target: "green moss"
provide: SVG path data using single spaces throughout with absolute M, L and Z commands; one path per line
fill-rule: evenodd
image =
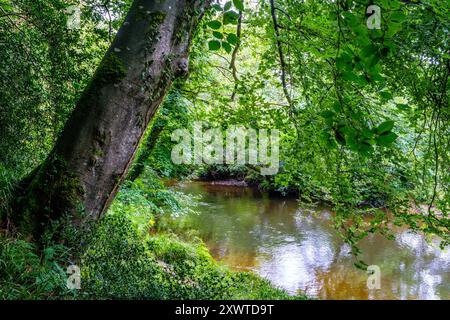
M 97 70 L 92 80 L 81 96 L 77 104 L 77 108 L 80 108 L 80 114 L 84 114 L 88 110 L 94 108 L 96 105 L 100 90 L 107 85 L 119 83 L 127 74 L 127 70 L 122 60 L 114 53 L 109 53 L 102 61 Z
M 164 12 L 156 11 L 149 14 L 149 23 L 146 30 L 146 36 L 150 44 L 153 44 L 155 37 L 157 37 L 159 33 L 159 28 L 160 26 L 164 21 L 166 17 L 166 13 Z
M 135 298 L 158 299 L 303 299 L 303 296 L 290 296 L 284 291 L 274 287 L 267 281 L 253 274 L 248 273 L 234 272 L 214 261 L 204 243 L 200 241 L 188 242 L 173 234 L 157 234 L 152 236 L 139 232 L 131 221 L 127 212 L 116 212 L 105 217 L 94 234 L 89 247 L 83 257 L 82 272 L 82 279 L 84 294 L 90 298 Z
M 150 14 L 150 18 L 152 23 L 158 25 L 162 23 L 166 17 L 166 13 L 161 11 L 156 11 L 151 13 Z
M 28 185 L 24 187 L 24 193 L 18 204 L 18 211 L 22 213 L 19 222 L 20 230 L 25 234 L 32 234 L 36 240 L 40 239 L 50 224 L 55 222 L 65 214 L 72 211 L 79 206 L 84 192 L 82 185 L 78 177 L 68 167 L 65 160 L 55 155 L 51 155 L 45 162 Z
M 126 75 L 127 71 L 125 66 L 121 59 L 117 55 L 113 53 L 109 53 L 103 60 L 100 65 L 97 71 L 95 79 L 96 82 L 101 85 L 114 84 L 120 82 Z
M 94 136 L 95 141 L 101 146 L 105 145 L 106 141 L 106 140 L 108 136 L 105 130 L 96 129 Z
M 93 156 L 97 158 L 101 158 L 104 154 L 103 150 L 101 149 L 96 148 L 93 152 Z

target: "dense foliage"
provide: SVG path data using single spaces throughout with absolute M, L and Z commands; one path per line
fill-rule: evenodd
M 245 1 L 214 2 L 198 28 L 190 58 L 190 75 L 173 86 L 145 136 L 129 177 L 106 216 L 99 224 L 80 231 L 67 230 L 74 243 L 69 245 L 49 243 L 41 250 L 18 235 L 2 235 L 0 239 L 0 298 L 41 298 L 45 297 L 114 298 L 287 298 L 286 294 L 251 274 L 233 273 L 213 261 L 203 243 L 172 226 L 169 230 L 159 224 L 160 217 L 167 214 L 181 215 L 192 208 L 192 199 L 165 188 L 157 177 L 173 178 L 200 177 L 207 179 L 243 179 L 266 190 L 298 196 L 304 202 L 326 202 L 334 208 L 336 228 L 358 255 L 357 242 L 369 233 L 380 232 L 389 237 L 392 227 L 403 225 L 415 231 L 439 237 L 443 248 L 450 244 L 450 169 L 450 112 L 448 96 L 450 68 L 448 2 L 439 0 L 405 1 L 397 0 L 366 1 L 362 0 L 319 1 L 277 0 Z M 8 215 L 14 214 L 8 204 L 17 183 L 43 162 L 120 25 L 131 1 L 1 0 L 0 5 L 0 217 L 3 229 L 9 229 Z M 172 131 L 181 128 L 191 129 L 196 120 L 224 131 L 235 124 L 250 128 L 278 129 L 281 133 L 280 171 L 274 176 L 259 176 L 257 166 L 213 165 L 176 165 L 171 161 Z M 65 268 L 71 261 L 83 264 L 83 290 L 75 294 L 65 288 Z M 380 29 L 369 29 L 367 7 L 374 3 L 381 8 Z M 68 28 L 68 11 L 74 5 L 82 10 L 79 28 Z
M 204 47 L 203 39 L 223 38 L 216 32 L 240 34 L 236 55 L 229 56 L 226 44 L 221 48 L 210 44 L 208 54 L 198 48 L 194 53 L 194 71 L 186 87 L 186 99 L 190 100 L 195 118 L 225 129 L 234 125 L 257 128 L 275 128 L 281 130 L 281 170 L 277 175 L 264 178 L 256 177 L 262 187 L 284 193 L 296 192 L 306 201 L 327 201 L 335 207 L 337 227 L 352 246 L 369 232 L 379 231 L 388 235 L 390 226 L 405 224 L 415 230 L 442 237 L 442 248 L 449 244 L 449 146 L 450 140 L 448 102 L 450 65 L 448 52 L 449 26 L 448 6 L 441 1 L 306 1 L 265 1 L 249 4 L 242 13 L 242 23 L 227 21 L 226 14 L 237 10 L 229 5 L 221 6 L 205 25 L 197 47 Z M 364 14 L 371 3 L 381 7 L 380 29 L 370 29 L 367 24 L 370 14 Z M 247 167 L 242 174 L 251 182 L 255 181 L 254 168 Z M 218 172 L 213 166 L 209 171 Z

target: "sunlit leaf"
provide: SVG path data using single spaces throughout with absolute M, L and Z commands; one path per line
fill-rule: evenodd
M 216 20 L 213 20 L 208 22 L 208 26 L 212 29 L 217 30 L 222 26 L 222 23 L 220 21 Z
M 212 40 L 208 42 L 208 44 L 209 50 L 216 51 L 220 49 L 221 47 L 221 43 L 219 41 L 215 40 Z
M 391 131 L 393 128 L 395 123 L 393 122 L 395 121 L 388 120 L 390 121 L 386 121 L 380 124 L 377 129 L 377 133 L 381 135 L 382 134 Z
M 222 46 L 227 53 L 229 53 L 233 50 L 232 49 L 231 45 L 227 42 L 223 41 L 222 44 Z
M 397 138 L 399 136 L 393 132 L 389 132 L 388 134 L 384 134 L 379 136 L 377 139 L 377 144 L 381 146 L 385 146 L 387 147 L 391 145 Z
M 241 0 L 233 0 L 233 3 L 235 7 L 239 10 L 243 11 L 244 9 L 243 1 Z

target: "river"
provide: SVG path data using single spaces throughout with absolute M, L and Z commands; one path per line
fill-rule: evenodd
M 312 210 L 301 209 L 297 201 L 291 198 L 271 197 L 252 188 L 229 186 L 200 182 L 177 183 L 173 187 L 185 193 L 198 196 L 200 202 L 196 209 L 197 214 L 190 214 L 183 218 L 189 227 L 197 230 L 209 248 L 214 258 L 233 269 L 243 271 L 252 271 L 271 281 L 275 285 L 284 289 L 293 294 L 299 291 L 320 299 L 450 299 L 450 250 L 440 251 L 435 244 L 426 242 L 423 236 L 406 231 L 396 231 L 395 240 L 388 240 L 379 235 L 372 235 L 361 242 L 362 258 L 367 264 L 380 266 L 381 275 L 381 288 L 369 290 L 367 286 L 367 273 L 353 266 L 355 261 L 349 251 L 349 247 L 341 239 L 333 227 L 331 211 L 323 208 Z

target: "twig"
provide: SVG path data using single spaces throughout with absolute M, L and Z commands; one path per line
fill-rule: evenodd
M 240 9 L 239 14 L 238 22 L 236 32 L 237 39 L 238 39 L 233 51 L 232 56 L 231 62 L 230 63 L 230 67 L 232 70 L 232 75 L 235 83 L 232 95 L 231 96 L 231 100 L 234 101 L 237 92 L 239 80 L 237 76 L 236 61 L 237 54 L 240 46 L 240 42 L 242 25 L 242 12 Z

